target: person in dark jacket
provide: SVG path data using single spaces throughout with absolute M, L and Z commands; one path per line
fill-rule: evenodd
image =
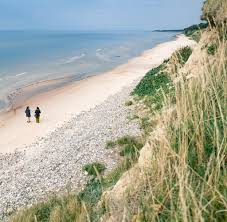
M 30 123 L 31 121 L 30 122 L 31 115 L 31 111 L 29 107 L 30 106 L 28 106 L 25 111 L 26 117 L 28 118 L 27 122 Z
M 36 123 L 40 123 L 40 116 L 41 112 L 39 107 L 37 107 L 35 111 L 35 113 Z

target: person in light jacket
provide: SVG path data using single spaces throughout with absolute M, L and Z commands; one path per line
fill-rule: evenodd
M 35 111 L 35 113 L 36 123 L 40 123 L 40 117 L 41 111 L 39 107 L 37 107 Z

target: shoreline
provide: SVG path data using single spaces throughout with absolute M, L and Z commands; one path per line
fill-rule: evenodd
M 149 70 L 158 65 L 165 59 L 171 56 L 172 53 L 179 48 L 194 43 L 183 35 L 178 35 L 176 39 L 172 41 L 162 43 L 151 49 L 145 51 L 139 56 L 131 59 L 125 64 L 119 66 L 110 71 L 93 76 L 77 81 L 70 83 L 65 86 L 46 92 L 38 94 L 22 103 L 15 113 L 12 111 L 0 116 L 0 134 L 3 135 L 4 141 L 0 141 L 0 153 L 11 153 L 22 147 L 22 149 L 32 143 L 39 138 L 43 137 L 52 131 L 83 111 L 87 111 L 104 102 L 108 97 L 117 93 L 124 87 L 129 85 L 135 80 L 143 77 Z M 35 106 L 40 106 L 43 112 L 41 125 L 35 125 L 33 120 L 32 124 L 26 124 L 26 120 L 24 116 L 24 111 L 23 107 L 29 105 L 34 110 Z
M 132 56 L 127 60 L 121 61 L 120 64 L 117 64 L 113 67 L 106 68 L 105 70 L 101 70 L 94 72 L 82 72 L 75 75 L 73 74 L 64 76 L 64 72 L 61 73 L 63 77 L 49 78 L 39 80 L 35 80 L 21 85 L 16 88 L 9 90 L 2 99 L 4 105 L 0 109 L 0 115 L 11 111 L 16 110 L 22 106 L 29 99 L 40 94 L 44 93 L 60 88 L 65 87 L 78 81 L 108 72 L 122 65 L 127 64 L 131 60 L 142 55 L 145 52 L 165 42 L 175 40 L 177 36 L 182 34 L 179 33 L 172 36 L 168 39 L 157 42 L 153 47 L 149 47 L 143 50 L 136 55 Z M 115 57 L 121 57 L 119 54 Z M 172 30 L 168 31 L 172 33 Z M 101 49 L 96 49 L 99 50 Z

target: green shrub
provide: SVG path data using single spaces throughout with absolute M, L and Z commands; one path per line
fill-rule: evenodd
M 160 72 L 161 74 L 165 67 L 165 65 L 163 64 L 159 66 L 155 68 L 154 68 L 145 75 L 145 76 L 136 87 L 133 92 L 132 94 L 140 97 L 149 96 L 149 95 L 152 96 L 155 92 L 156 90 L 160 88 L 160 84 L 162 83 L 162 77 L 160 77 L 159 78 Z
M 115 147 L 116 146 L 116 142 L 114 141 L 109 140 L 109 141 L 106 142 L 106 149 L 110 149 Z
M 84 190 L 79 193 L 79 198 L 84 202 L 90 204 L 88 205 L 93 205 L 97 203 L 101 196 L 102 192 L 102 188 L 101 181 L 96 178 L 94 178 L 89 181 L 84 189 Z
M 87 172 L 88 174 L 97 177 L 95 176 L 99 176 L 96 174 L 100 174 L 106 169 L 105 165 L 104 165 L 101 163 L 96 162 L 94 163 L 85 165 L 83 168 L 83 170 Z
M 187 46 L 183 48 L 182 48 L 176 52 L 177 57 L 178 61 L 181 65 L 184 65 L 188 60 L 192 53 L 192 49 L 188 46 Z
M 217 45 L 216 44 L 213 44 L 209 45 L 207 49 L 207 53 L 210 55 L 215 55 L 215 54 L 217 50 Z
M 162 65 L 150 71 L 141 81 L 137 86 L 133 92 L 133 94 L 138 96 L 141 99 L 143 99 L 145 105 L 153 112 L 161 110 L 164 104 L 165 98 L 164 100 L 164 95 L 166 96 L 174 91 L 174 88 L 171 80 L 169 75 L 165 72 L 161 71 L 163 70 L 163 65 Z M 142 128 L 144 128 L 143 126 L 142 124 Z

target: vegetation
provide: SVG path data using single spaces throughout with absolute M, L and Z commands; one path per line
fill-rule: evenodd
M 165 65 L 165 63 L 158 67 L 153 69 L 149 72 L 148 72 L 144 78 L 135 89 L 132 94 L 139 97 L 139 99 L 143 99 L 146 106 L 150 108 L 153 112 L 160 110 L 163 106 L 164 105 L 163 103 L 164 99 L 163 98 L 164 94 L 169 94 L 172 90 L 172 85 L 171 80 L 167 73 L 164 71 Z
M 48 201 L 37 204 L 29 209 L 30 210 L 24 210 L 19 212 L 17 216 L 12 218 L 11 221 L 14 222 L 37 222 L 35 221 L 42 222 L 56 222 L 65 221 L 69 222 L 74 221 L 86 221 L 86 210 L 83 206 L 81 202 L 75 195 L 66 195 L 58 199 L 56 196 L 50 198 Z
M 95 177 L 99 175 L 106 169 L 105 165 L 104 165 L 101 163 L 96 162 L 94 163 L 85 165 L 83 168 L 83 170 L 87 172 L 90 175 L 95 176 Z
M 208 23 L 201 23 L 197 25 L 193 25 L 189 27 L 184 29 L 184 34 L 187 36 L 192 36 L 195 32 L 200 31 L 207 28 L 208 27 Z
M 177 63 L 178 67 L 180 63 L 181 66 L 185 65 L 185 64 L 188 60 L 192 53 L 192 49 L 189 47 L 187 46 L 183 48 L 176 52 L 177 58 Z
M 226 176 L 226 150 L 227 146 L 226 133 L 227 112 L 226 108 L 227 67 L 226 65 L 227 55 L 225 51 L 225 55 L 217 53 L 215 63 L 211 65 L 208 61 L 199 65 L 204 65 L 204 72 L 196 78 L 191 80 L 189 85 L 188 80 L 182 79 L 175 87 L 174 99 L 176 102 L 175 112 L 173 113 L 174 121 L 161 115 L 160 125 L 165 128 L 163 136 L 161 135 L 160 141 L 155 143 L 152 147 L 155 151 L 154 161 L 158 164 L 154 166 L 144 182 L 144 188 L 143 192 L 138 193 L 139 199 L 139 210 L 130 212 L 131 218 L 135 217 L 139 221 L 227 221 L 227 216 L 226 211 L 227 207 Z M 219 46 L 223 49 L 226 48 L 226 42 Z M 223 61 L 221 65 L 219 61 Z M 148 185 L 152 182 L 152 186 Z
M 216 44 L 212 44 L 208 46 L 207 51 L 209 55 L 215 55 L 215 54 L 217 50 L 217 45 Z
M 112 141 L 110 140 L 106 142 L 106 149 L 110 149 L 115 147 L 116 145 L 115 141 Z
M 206 29 L 208 27 L 208 23 L 201 23 L 197 25 L 193 25 L 185 29 L 184 30 L 184 34 L 189 37 L 190 37 L 197 42 L 199 42 L 201 38 L 201 34 L 202 30 Z
M 140 151 L 144 144 L 137 140 L 136 138 L 127 136 L 128 137 L 123 137 L 117 140 L 117 144 L 121 146 L 122 147 L 120 153 L 120 155 L 128 158 L 132 160 L 135 160 L 139 155 L 139 149 Z
M 206 58 L 199 58 L 195 65 L 200 66 L 192 78 L 187 78 L 190 73 L 185 73 L 184 77 L 180 71 L 191 55 L 191 49 L 185 48 L 176 53 L 171 59 L 166 61 L 160 66 L 147 73 L 132 94 L 137 102 L 142 102 L 150 109 L 148 115 L 143 117 L 141 121 L 146 132 L 146 145 L 149 149 L 150 166 L 148 170 L 140 170 L 135 181 L 139 180 L 140 186 L 131 190 L 129 186 L 122 202 L 112 203 L 116 208 L 110 209 L 108 203 L 99 204 L 105 190 L 111 190 L 126 171 L 138 167 L 137 161 L 140 156 L 140 151 L 144 143 L 136 138 L 127 136 L 114 141 L 107 142 L 107 147 L 119 147 L 122 160 L 115 170 L 106 176 L 94 178 L 90 181 L 82 192 L 77 195 L 68 195 L 64 197 L 53 198 L 45 202 L 36 205 L 26 210 L 19 212 L 11 221 L 15 222 L 22 221 L 29 222 L 38 221 L 98 221 L 104 214 L 108 218 L 112 216 L 112 221 L 134 221 L 138 222 L 163 221 L 202 221 L 227 222 L 227 160 L 226 156 L 227 146 L 227 102 L 226 98 L 227 80 L 227 39 L 220 39 L 220 32 L 226 33 L 226 29 L 221 29 L 214 27 L 209 27 L 210 31 L 206 35 L 216 36 L 211 43 L 200 43 L 200 48 L 206 48 L 208 53 Z M 224 5 L 225 1 L 208 0 L 205 4 L 205 18 L 209 17 L 215 7 L 219 7 L 219 3 Z M 113 209 L 122 209 L 116 213 L 118 219 L 114 218 Z M 150 127 L 151 119 L 155 119 L 155 127 Z M 169 70 L 168 67 L 171 63 L 176 68 Z M 171 111 L 166 104 L 171 104 Z M 123 186 L 131 185 L 130 181 Z M 179 81 L 172 81 L 175 77 Z M 211 61 L 209 55 L 213 55 Z M 221 26 L 226 28 L 225 24 Z
M 172 81 L 170 76 L 167 72 L 166 69 L 167 65 L 170 61 L 171 60 L 166 60 L 159 66 L 153 69 L 145 75 L 145 76 L 142 80 L 137 86 L 133 92 L 132 95 L 140 97 L 138 98 L 144 100 L 144 104 L 152 111 L 150 112 L 155 112 L 159 111 L 164 107 L 166 99 L 167 96 L 171 95 L 174 91 L 174 89 Z M 189 58 L 192 53 L 192 49 L 189 47 L 184 47 L 176 52 L 174 56 L 176 61 L 177 67 L 174 68 L 177 69 L 182 66 L 187 62 Z M 145 129 L 146 128 L 144 124 L 145 123 L 143 120 L 142 124 L 142 128 Z
M 145 76 L 142 80 L 137 86 L 133 92 L 133 95 L 139 95 L 137 96 L 142 97 L 146 95 L 151 96 L 155 93 L 156 90 L 159 89 L 159 84 L 157 84 L 155 80 L 159 73 L 164 70 L 165 66 L 163 64 L 159 66 L 158 67 L 153 69 L 145 75 Z M 161 80 L 160 81 L 161 83 Z
M 208 27 L 208 23 L 201 23 L 198 25 L 194 25 L 189 27 L 185 29 L 184 30 L 184 34 L 189 37 L 191 37 L 194 41 L 199 42 L 201 38 L 202 32 L 202 31 Z

